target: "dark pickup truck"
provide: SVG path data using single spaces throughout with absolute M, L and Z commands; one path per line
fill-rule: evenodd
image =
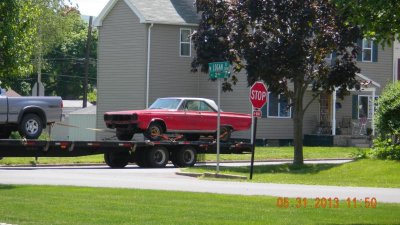
M 62 106 L 63 106 L 61 97 L 44 97 L 40 96 L 36 97 L 8 97 L 4 95 L 0 95 L 0 139 L 8 139 L 12 131 L 19 131 L 22 137 L 29 139 L 36 139 L 41 135 L 42 131 L 47 125 L 61 120 L 62 112 Z

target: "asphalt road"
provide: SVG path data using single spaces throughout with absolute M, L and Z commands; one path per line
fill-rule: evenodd
M 291 197 L 314 198 L 319 197 L 332 198 L 337 197 L 341 199 L 352 198 L 363 199 L 366 197 L 375 197 L 378 202 L 383 202 L 400 203 L 400 188 L 378 188 L 348 187 L 308 185 L 258 183 L 203 180 L 185 176 L 176 175 L 179 169 L 171 167 L 160 169 L 143 169 L 132 165 L 124 169 L 111 169 L 106 166 L 64 167 L 0 167 L 0 184 L 57 185 L 124 188 L 184 191 L 229 194 L 252 195 L 264 195 L 286 197 Z

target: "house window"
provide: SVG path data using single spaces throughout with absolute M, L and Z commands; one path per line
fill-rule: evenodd
M 372 96 L 370 95 L 359 95 L 358 98 L 358 118 L 368 117 L 366 118 L 371 119 L 372 119 L 373 115 L 373 105 Z M 378 97 L 379 96 L 375 96 L 375 103 Z
M 286 96 L 279 94 L 280 95 L 275 95 L 271 93 L 269 93 L 268 104 L 268 117 L 283 118 L 290 118 L 291 116 L 291 110 L 288 103 Z
M 363 39 L 362 42 L 362 61 L 365 62 L 372 62 L 373 45 L 373 41 L 371 40 Z
M 180 56 L 183 57 L 190 57 L 191 55 L 191 43 L 190 39 L 191 29 L 187 29 L 181 28 L 180 31 Z

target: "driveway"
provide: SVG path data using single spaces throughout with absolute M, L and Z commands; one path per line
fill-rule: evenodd
M 174 174 L 180 170 L 171 166 L 163 169 L 144 169 L 133 165 L 123 169 L 111 169 L 106 166 L 64 167 L 0 167 L 0 184 L 12 184 L 19 185 L 23 184 L 34 185 L 63 185 L 76 186 L 99 187 L 126 188 L 198 192 L 228 194 L 251 195 L 262 195 L 286 197 L 291 197 L 314 198 L 319 197 L 332 198 L 337 197 L 341 199 L 352 198 L 363 199 L 367 197 L 375 197 L 378 202 L 383 202 L 400 203 L 400 188 L 379 188 L 349 187 L 308 185 L 261 183 L 218 181 L 203 180 L 195 178 L 178 175 Z

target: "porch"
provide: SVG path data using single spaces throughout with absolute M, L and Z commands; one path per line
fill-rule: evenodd
M 312 132 L 311 136 L 305 137 L 305 143 L 307 139 L 315 139 L 318 143 L 318 140 L 326 139 L 331 145 L 338 146 L 346 146 L 369 147 L 371 144 L 371 136 L 374 135 L 374 121 L 376 92 L 376 88 L 381 87 L 378 83 L 361 74 L 357 74 L 357 78 L 360 85 L 359 89 L 355 89 L 349 90 L 352 95 L 341 100 L 336 97 L 336 90 L 331 94 L 321 94 L 319 101 L 320 105 L 319 110 L 319 117 L 316 118 L 316 126 L 314 132 Z

